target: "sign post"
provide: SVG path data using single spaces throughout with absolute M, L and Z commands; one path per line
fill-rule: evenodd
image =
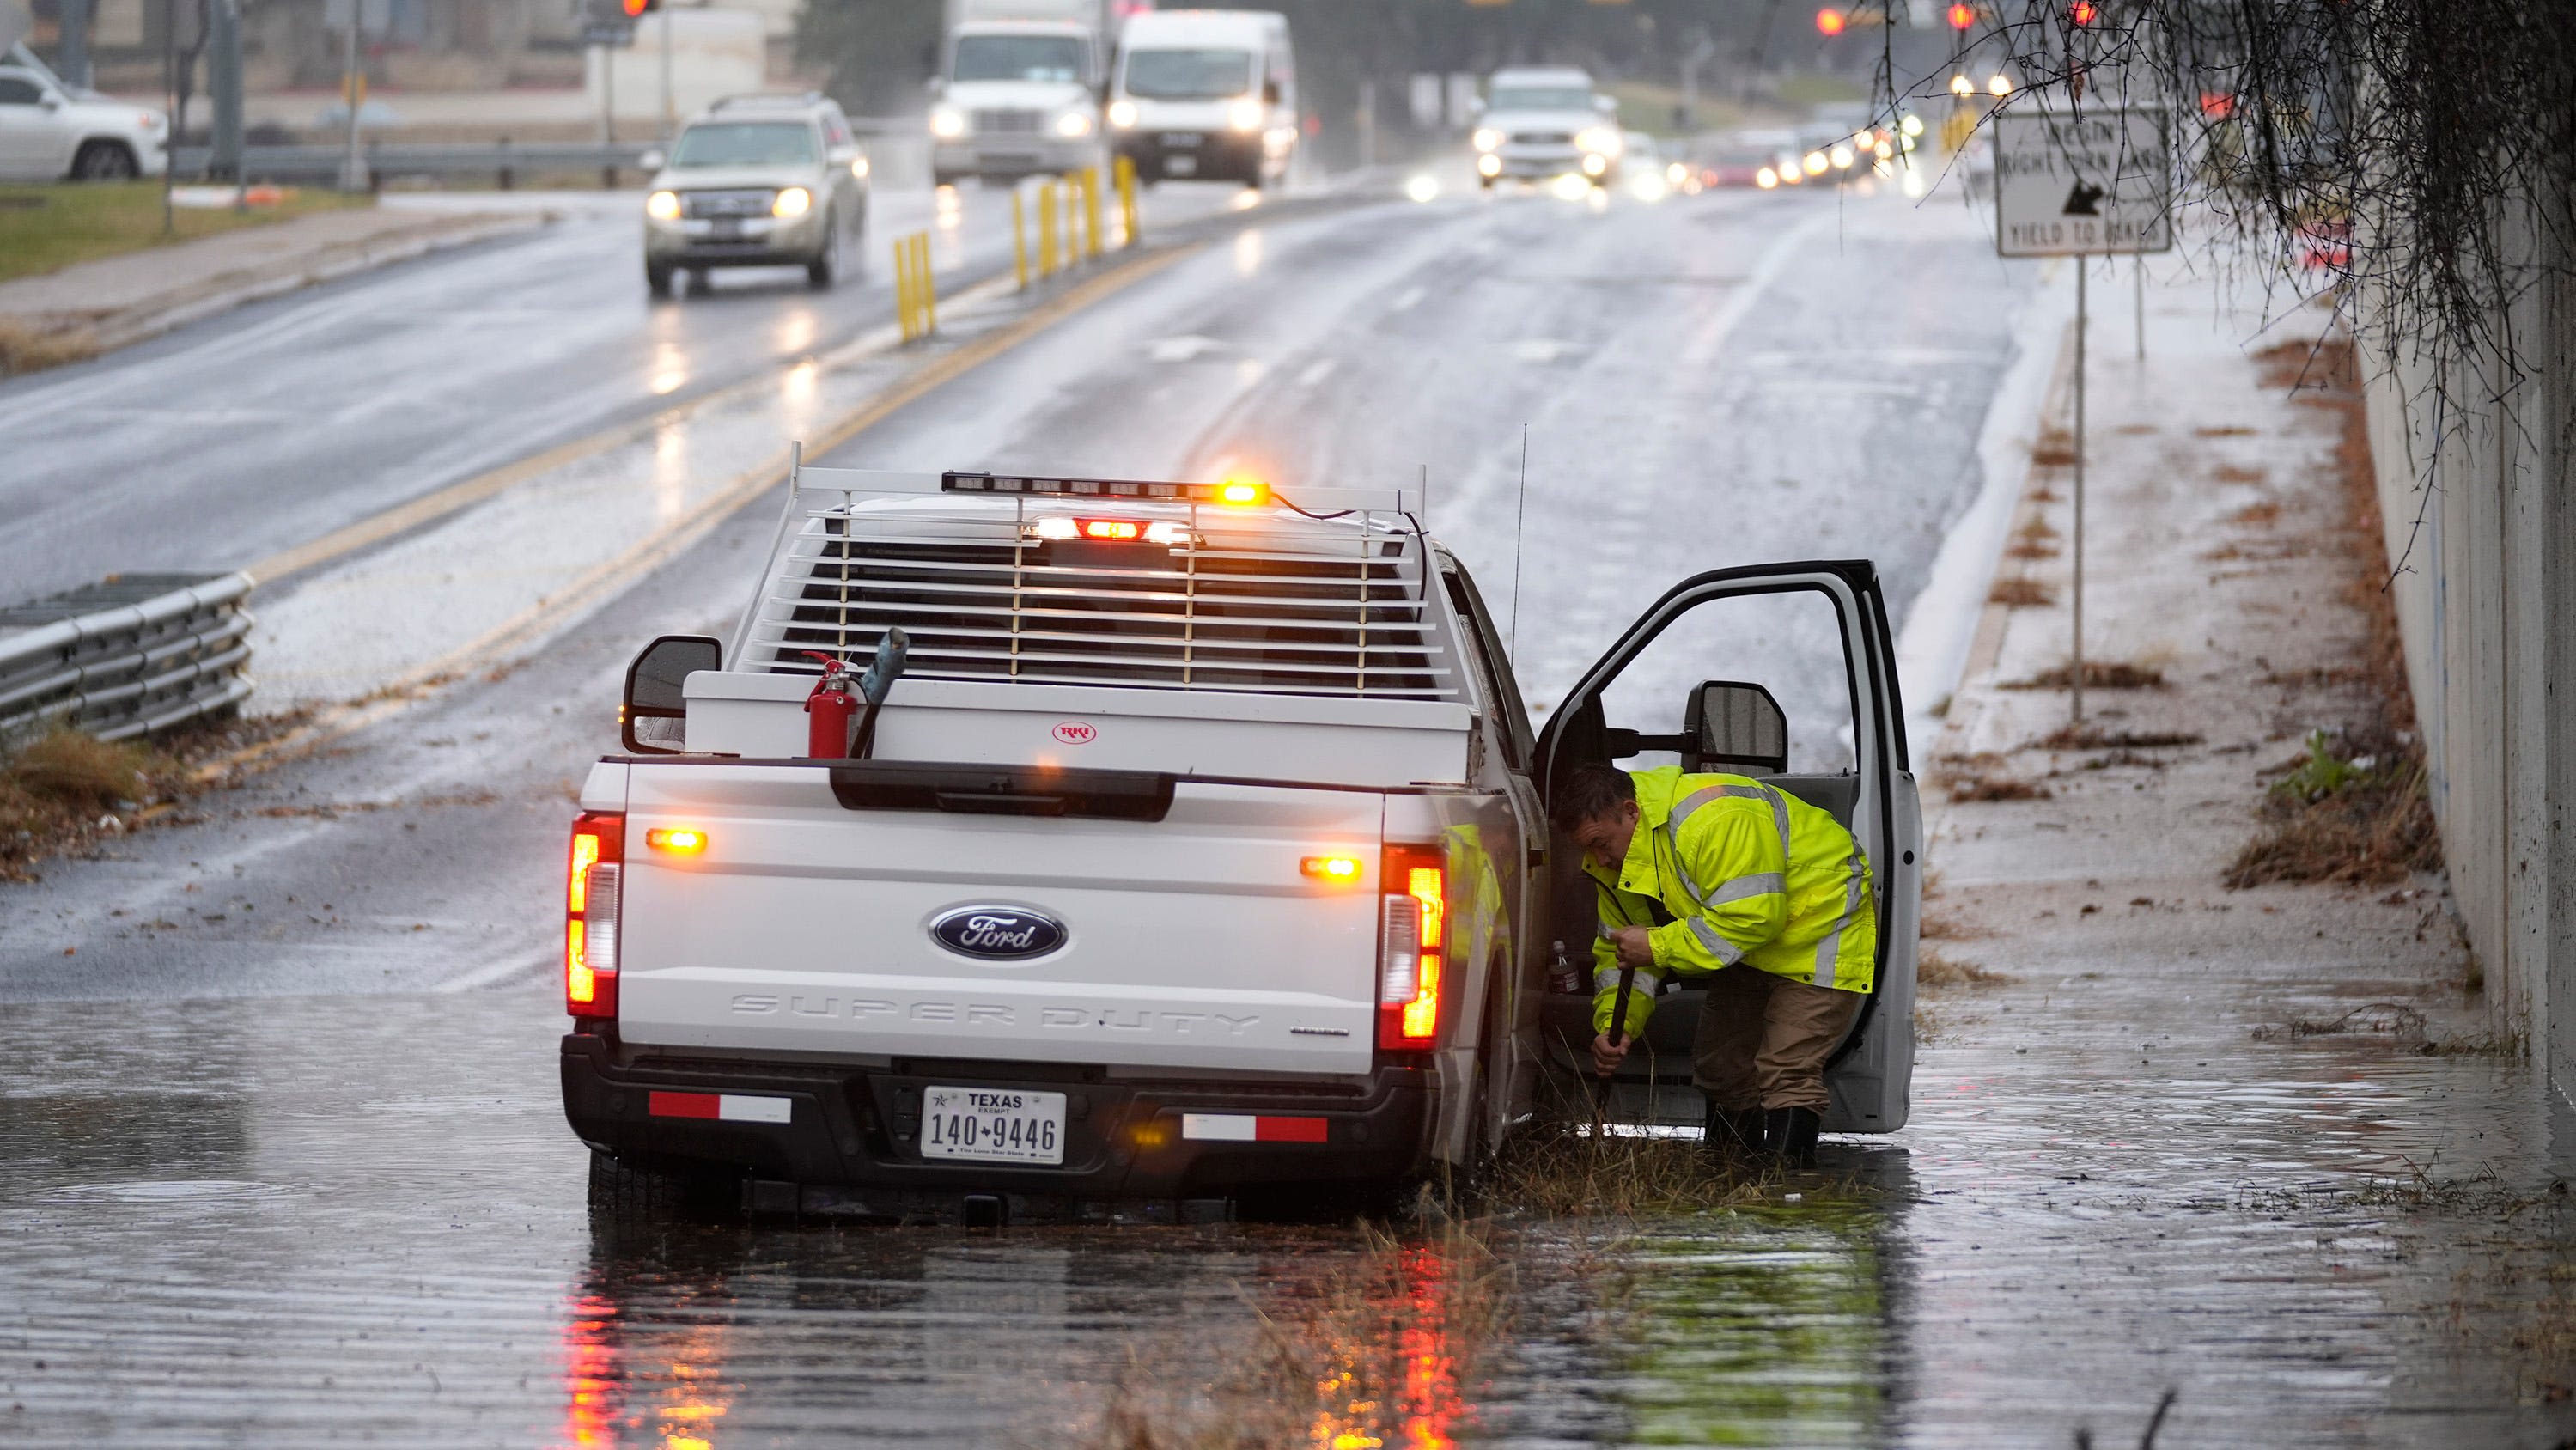
M 2072 720 L 2083 719 L 2083 591 L 2085 472 L 2086 336 L 2089 315 L 2086 258 L 2099 255 L 2136 255 L 2171 250 L 2173 192 L 2167 121 L 2161 111 L 2095 110 L 2061 114 L 2044 108 L 2049 98 L 2042 92 L 1992 119 L 1996 157 L 1997 239 L 1999 254 L 2006 257 L 2071 256 L 2078 258 L 2073 425 L 2071 650 L 2069 672 Z

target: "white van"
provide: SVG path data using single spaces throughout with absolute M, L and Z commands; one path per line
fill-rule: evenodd
M 1139 179 L 1232 179 L 1258 189 L 1285 176 L 1300 136 L 1295 67 L 1286 17 L 1268 11 L 1178 10 L 1142 12 L 1129 20 L 1122 34 L 1107 114 L 1116 153 L 1133 160 Z

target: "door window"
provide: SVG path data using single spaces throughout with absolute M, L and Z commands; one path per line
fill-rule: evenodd
M 1855 771 L 1858 721 L 1842 611 L 1834 597 L 1815 589 L 1714 598 L 1683 613 L 1625 664 L 1601 695 L 1604 727 L 1672 740 L 1683 732 L 1692 694 L 1703 682 L 1721 680 L 1760 685 L 1769 691 L 1786 716 L 1789 774 L 1828 775 Z M 1677 749 L 1651 748 L 1615 763 L 1631 770 L 1679 762 Z
M 0 75 L 0 105 L 34 106 L 41 104 L 45 93 L 38 84 L 22 76 Z

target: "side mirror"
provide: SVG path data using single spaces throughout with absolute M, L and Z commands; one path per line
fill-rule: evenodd
M 1282 95 L 1281 87 L 1276 79 L 1264 81 L 1262 96 L 1265 103 L 1274 106 L 1281 103 Z
M 1697 771 L 1726 767 L 1747 775 L 1785 774 L 1788 763 L 1788 736 L 1784 712 L 1769 691 L 1759 684 L 1711 680 L 1696 687 L 1686 707 L 1684 733 L 1691 744 L 1683 763 L 1686 770 Z
M 638 166 L 648 172 L 659 172 L 667 165 L 667 157 L 660 149 L 648 149 L 638 156 Z
M 692 673 L 720 669 L 722 643 L 710 636 L 667 635 L 654 640 L 634 659 L 625 677 L 621 714 L 621 742 L 632 753 L 682 753 L 685 748 L 685 681 Z
M 40 97 L 39 105 L 46 111 L 56 111 L 60 109 L 63 103 L 62 98 L 54 94 L 48 93 Z
M 859 153 L 856 147 L 850 144 L 831 147 L 827 154 L 828 163 L 836 168 L 849 165 L 858 158 Z
M 1594 107 L 1598 113 L 1605 115 L 1615 115 L 1619 108 L 1619 104 L 1615 98 L 1605 95 L 1595 95 L 1594 100 Z

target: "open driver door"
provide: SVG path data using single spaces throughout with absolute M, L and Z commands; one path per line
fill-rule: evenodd
M 1541 792 L 1553 804 L 1553 783 L 1584 762 L 1636 769 L 1677 762 L 1685 771 L 1749 775 L 1829 811 L 1854 834 L 1872 868 L 1879 931 L 1873 989 L 1829 1063 L 1826 1132 L 1888 1133 L 1904 1126 L 1909 1110 L 1923 843 L 1917 784 L 1911 769 L 1885 608 L 1874 566 L 1869 561 L 1818 561 L 1717 569 L 1677 584 L 1650 608 L 1574 683 L 1539 735 L 1535 754 Z M 1680 1125 L 1701 1123 L 1704 1101 L 1692 1084 L 1691 1049 L 1704 996 L 1697 979 L 1666 978 L 1649 1025 L 1613 1081 L 1604 1111 L 1613 1121 Z M 1573 841 L 1550 823 L 1557 936 L 1584 969 L 1582 991 L 1549 994 L 1542 1015 L 1548 1064 L 1562 1089 L 1591 1077 L 1591 945 L 1596 936 L 1595 890 Z

